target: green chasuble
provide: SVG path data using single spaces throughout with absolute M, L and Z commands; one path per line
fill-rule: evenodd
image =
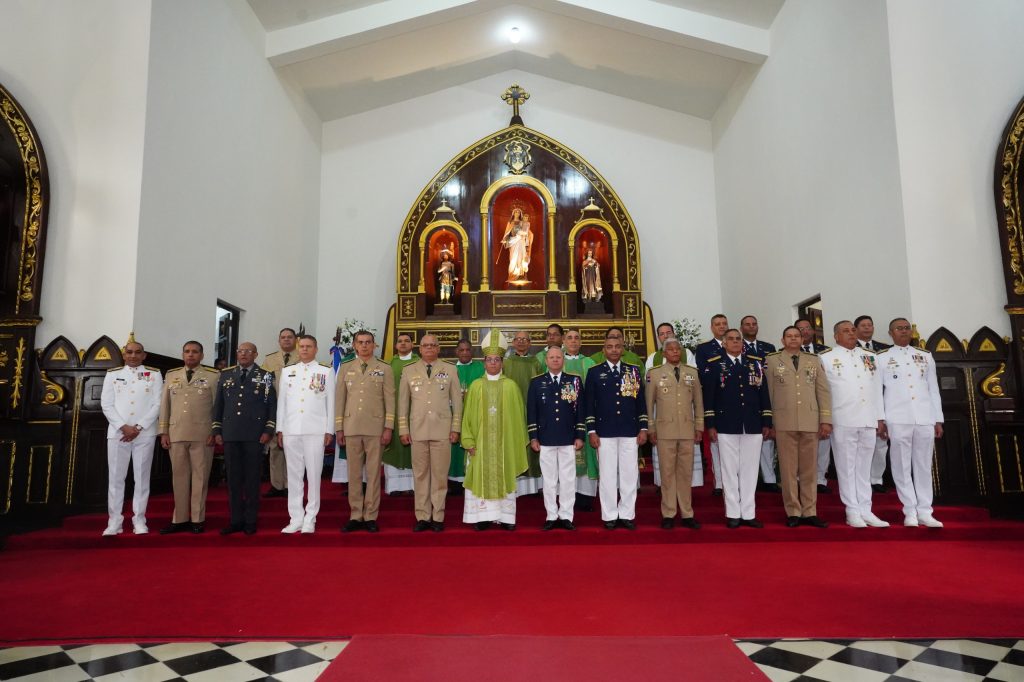
M 528 443 L 525 416 L 525 407 L 516 383 L 503 375 L 498 381 L 481 378 L 471 384 L 464 404 L 461 440 L 464 448 L 476 448 L 475 455 L 469 458 L 464 486 L 479 498 L 489 500 L 502 499 L 517 489 L 516 477 L 527 468 L 526 448 Z
M 584 438 L 584 449 L 576 452 L 576 476 L 586 476 L 591 479 L 598 479 L 598 467 L 596 450 L 589 444 L 589 438 Z M 584 391 L 587 373 L 596 363 L 589 357 L 581 355 L 577 358 L 565 360 L 564 369 L 566 373 L 573 374 L 580 376 L 584 383 Z
M 639 357 L 637 354 L 630 350 L 624 350 L 621 359 L 621 361 L 638 367 L 643 373 L 645 365 L 645 360 Z M 599 351 L 589 357 L 596 363 L 594 364 L 600 364 L 606 361 L 603 351 Z
M 463 403 L 465 403 L 467 392 L 470 385 L 475 379 L 482 377 L 485 373 L 484 364 L 478 359 L 472 359 L 469 363 L 464 365 L 456 362 L 457 369 L 462 392 Z M 461 478 L 465 476 L 465 451 L 459 442 L 451 446 L 451 461 L 448 475 L 452 478 Z
M 386 464 L 401 469 L 411 469 L 411 446 L 404 446 L 397 434 L 397 416 L 398 410 L 396 404 L 396 427 L 391 442 L 384 449 L 382 453 L 382 461 Z M 402 371 L 407 366 L 419 360 L 419 356 L 414 352 L 409 360 L 403 360 L 397 355 L 393 356 L 390 362 L 394 377 L 395 385 L 395 396 L 397 402 Z
M 525 422 L 525 405 L 531 379 L 542 372 L 542 368 L 534 355 L 520 356 L 514 354 L 503 359 L 503 375 L 513 381 L 520 389 L 523 407 L 523 416 Z M 529 466 L 524 476 L 536 478 L 542 476 L 539 461 L 539 454 L 529 449 L 527 455 Z

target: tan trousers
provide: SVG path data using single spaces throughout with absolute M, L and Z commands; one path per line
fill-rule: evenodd
M 787 516 L 805 517 L 816 516 L 818 436 L 816 432 L 776 431 L 776 440 L 782 492 L 785 511 Z
M 379 436 L 346 436 L 345 443 L 348 472 L 348 497 L 351 511 L 350 519 L 356 521 L 376 521 L 379 511 L 381 491 L 380 481 L 382 448 Z M 366 468 L 366 493 L 364 498 L 362 479 L 364 463 Z
M 279 448 L 276 443 L 276 438 L 272 438 L 268 455 L 268 459 L 270 483 L 273 488 L 279 490 L 283 490 L 287 488 L 287 472 L 286 461 L 283 449 Z
M 447 477 L 450 466 L 451 452 L 451 444 L 448 440 L 424 441 L 413 440 L 411 446 L 411 454 L 414 484 L 415 514 L 417 521 L 430 521 L 443 522 L 444 518 L 447 489 Z
M 170 456 L 172 471 L 172 483 L 174 498 L 174 512 L 172 522 L 177 523 L 191 522 L 202 524 L 205 520 L 205 514 L 208 486 L 213 455 L 213 447 L 205 445 L 205 441 L 180 441 L 171 443 Z
M 678 509 L 682 518 L 693 518 L 691 486 L 693 471 L 694 449 L 694 440 L 659 439 L 657 444 L 659 456 L 659 468 L 662 492 L 661 513 L 663 518 L 674 518 Z

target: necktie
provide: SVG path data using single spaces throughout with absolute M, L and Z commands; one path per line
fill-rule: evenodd
M 612 370 L 613 375 L 617 378 L 618 378 L 620 374 L 618 366 L 614 366 Z
M 194 372 L 194 370 L 190 369 L 186 369 L 186 374 L 187 382 L 190 383 L 192 379 Z
M 284 361 L 284 365 L 287 366 L 289 362 L 290 357 L 290 353 L 285 352 L 283 359 Z
M 795 369 L 799 370 L 799 356 L 797 355 L 793 355 L 792 358 L 793 364 Z
M 680 369 L 677 365 L 674 369 L 674 370 L 675 379 L 678 383 L 680 379 Z
M 361 373 L 364 375 L 367 367 L 367 363 L 366 362 L 362 362 L 361 365 Z
M 240 383 L 244 383 L 247 375 L 248 370 L 244 368 L 241 371 L 240 379 Z
M 427 364 L 426 367 L 426 373 L 428 378 L 430 378 L 431 374 L 432 366 L 431 364 Z

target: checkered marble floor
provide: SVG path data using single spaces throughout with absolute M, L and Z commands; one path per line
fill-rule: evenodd
M 986 682 L 991 681 L 1012 682 L 1024 680 L 1024 641 L 1013 639 L 901 640 L 794 640 L 775 640 L 737 641 L 737 645 L 774 682 Z
M 126 680 L 152 682 L 178 681 L 201 682 L 227 682 L 256 680 L 313 681 L 344 648 L 347 642 L 249 642 L 245 643 L 182 643 L 75 645 L 0 648 L 0 680 L 24 682 L 73 682 Z M 1024 640 L 737 640 L 737 645 L 774 682 L 932 682 L 989 681 L 1012 682 L 1024 680 Z

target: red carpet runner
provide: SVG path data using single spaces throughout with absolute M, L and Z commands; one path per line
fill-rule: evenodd
M 768 679 L 727 637 L 540 637 L 518 636 L 463 637 L 389 636 L 356 636 L 319 678 L 319 682 L 355 682 L 387 680 L 391 682 L 420 682 L 424 680 L 444 680 L 448 682 L 467 682 L 540 679 L 564 682 L 603 680 L 622 680 L 710 682 L 758 681 Z
M 1024 524 L 988 519 L 984 509 L 941 507 L 935 514 L 948 525 L 943 529 L 852 529 L 843 525 L 837 494 L 823 496 L 819 513 L 834 524 L 831 529 L 785 528 L 778 494 L 757 496 L 764 529 L 725 529 L 719 499 L 699 490 L 694 507 L 706 527 L 698 531 L 659 529 L 658 497 L 648 485 L 638 499 L 638 531 L 603 530 L 597 512 L 577 513 L 578 531 L 541 532 L 542 502 L 538 497 L 520 498 L 518 530 L 475 532 L 461 523 L 461 498 L 450 498 L 446 532 L 412 534 L 412 498 L 385 497 L 380 534 L 340 534 L 344 501 L 339 486 L 324 483 L 323 511 L 314 536 L 283 536 L 284 499 L 264 500 L 258 535 L 221 537 L 216 532 L 226 522 L 224 489 L 211 489 L 207 533 L 160 536 L 155 532 L 169 519 L 170 496 L 151 500 L 149 536 L 124 535 L 103 539 L 104 514 L 68 518 L 64 527 L 12 537 L 0 557 L 0 642 L 201 639 L 333 639 L 365 634 L 680 636 L 724 634 L 735 637 L 1000 637 L 1024 635 L 1024 593 L 1018 588 L 1024 559 Z M 877 514 L 898 525 L 899 503 L 893 493 L 876 497 Z

